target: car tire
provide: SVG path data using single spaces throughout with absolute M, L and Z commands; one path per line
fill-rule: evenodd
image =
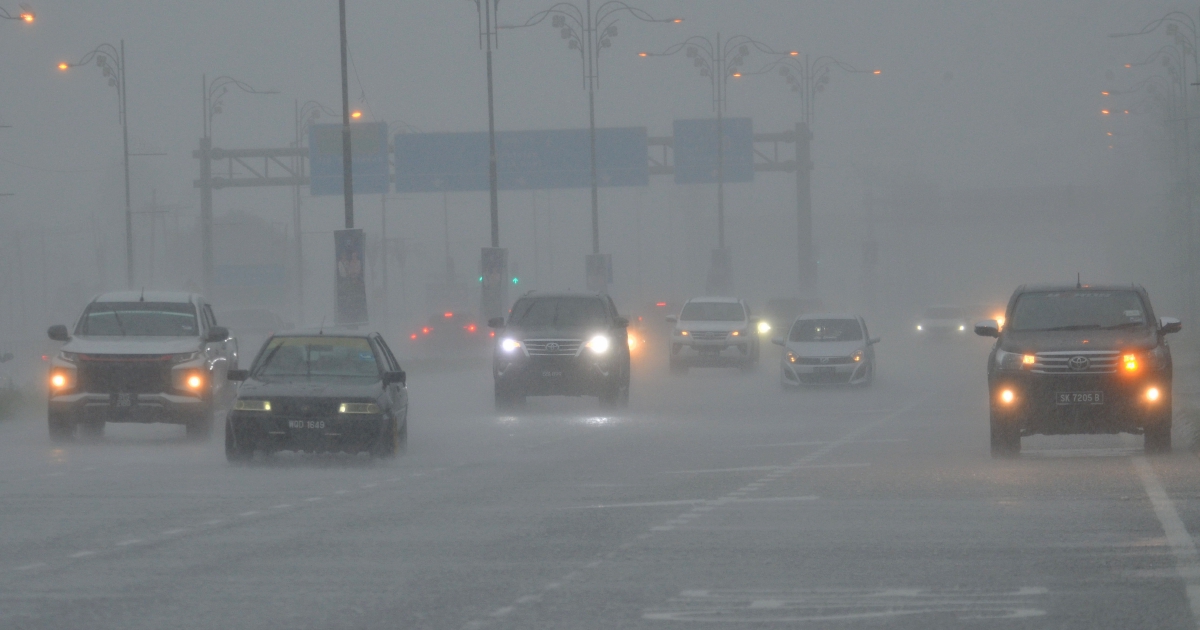
M 185 425 L 186 437 L 192 441 L 207 441 L 211 436 L 213 425 L 213 420 L 211 411 L 206 410 L 188 419 Z
M 87 440 L 98 440 L 103 438 L 106 424 L 106 421 L 102 419 L 90 419 L 79 422 L 80 432 L 83 438 Z
M 48 426 L 49 438 L 52 443 L 62 443 L 72 441 L 75 434 L 76 424 L 74 419 L 68 413 L 50 411 L 48 414 Z
M 232 427 L 232 423 L 227 420 L 225 424 L 224 449 L 227 461 L 231 463 L 241 463 L 249 461 L 252 458 L 254 449 L 253 445 L 243 444 L 237 440 Z
M 990 446 L 992 458 L 1012 458 L 1019 455 L 1021 446 L 1020 430 L 1013 426 L 1011 422 L 1004 422 L 997 419 L 993 413 L 990 422 Z

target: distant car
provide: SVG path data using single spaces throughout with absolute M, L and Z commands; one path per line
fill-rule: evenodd
M 865 321 L 861 316 L 850 314 L 809 314 L 796 319 L 790 328 L 786 337 L 775 337 L 772 342 L 785 348 L 781 363 L 781 384 L 786 389 L 807 384 L 836 384 L 866 386 L 872 384 L 876 370 L 875 346 L 881 340 L 870 336 Z
M 745 301 L 737 298 L 713 297 L 698 297 L 685 303 L 678 316 L 669 316 L 666 320 L 674 326 L 669 353 L 669 365 L 672 373 L 685 374 L 690 367 L 713 367 L 730 366 L 739 367 L 744 371 L 752 371 L 757 367 L 760 355 L 759 325 L 761 320 L 754 317 Z
M 241 382 L 233 408 L 227 415 L 225 430 L 225 453 L 231 462 L 248 460 L 256 450 L 281 451 L 369 453 L 378 457 L 392 457 L 405 448 L 407 438 L 408 398 L 406 376 L 382 337 L 376 333 L 313 331 L 276 334 L 267 341 L 249 369 L 229 371 L 228 379 Z
M 102 294 L 87 305 L 71 332 L 64 324 L 49 327 L 49 339 L 65 343 L 49 363 L 48 425 L 51 442 L 71 440 L 79 427 L 86 437 L 102 436 L 106 422 L 183 424 L 190 438 L 207 438 L 211 430 L 214 411 L 227 401 L 232 388 L 226 385 L 225 372 L 236 367 L 237 341 L 226 327 L 218 326 L 210 305 L 199 295 L 180 292 L 126 291 Z
M 955 336 L 965 336 L 969 328 L 968 318 L 964 309 L 957 306 L 933 306 L 926 309 L 916 325 L 917 333 L 928 338 Z
M 246 308 L 242 309 L 224 310 L 219 313 L 220 321 L 238 338 L 241 350 L 250 358 L 257 352 L 265 340 L 273 334 L 290 330 L 294 327 L 291 323 L 285 322 L 277 313 L 265 308 Z
M 1171 451 L 1173 362 L 1166 336 L 1181 331 L 1181 321 L 1167 317 L 1156 318 L 1146 291 L 1138 286 L 1059 286 L 1020 286 L 1011 297 L 1005 313 L 1007 323 L 1002 329 L 994 319 L 976 323 L 975 334 L 997 339 L 988 359 L 991 452 L 994 458 L 1019 455 L 1022 435 L 1143 433 L 1145 452 L 1153 454 Z
M 428 320 L 421 328 L 410 333 L 408 339 L 415 349 L 433 353 L 471 349 L 486 349 L 490 335 L 477 324 L 475 318 L 463 312 L 447 310 L 430 316 Z
M 619 315 L 611 297 L 601 294 L 528 292 L 514 303 L 507 322 L 502 318 L 492 318 L 488 323 L 496 332 L 493 366 L 496 410 L 508 410 L 523 403 L 528 395 L 597 396 L 602 407 L 609 408 L 628 406 L 630 381 L 630 349 L 627 330 L 629 320 Z

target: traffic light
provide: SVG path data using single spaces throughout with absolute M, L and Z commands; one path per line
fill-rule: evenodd
M 519 278 L 515 276 L 512 278 L 512 282 L 515 286 L 516 285 L 519 283 Z

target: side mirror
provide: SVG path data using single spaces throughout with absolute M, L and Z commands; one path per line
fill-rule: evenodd
M 1159 334 L 1162 335 L 1171 334 L 1181 332 L 1182 328 L 1182 324 L 1179 319 L 1170 317 L 1161 317 L 1159 320 Z
M 226 378 L 228 381 L 239 382 L 247 380 L 249 377 L 249 369 L 229 369 L 226 373 Z
M 629 320 L 624 317 L 617 317 L 614 321 L 614 328 L 627 328 L 629 325 Z
M 493 317 L 488 320 L 487 324 L 489 328 L 496 329 L 503 328 L 505 327 L 504 318 L 502 317 Z
M 975 334 L 980 336 L 996 338 L 1000 337 L 1000 330 L 998 322 L 995 320 L 983 320 L 975 324 L 974 329 Z
M 64 342 L 69 340 L 70 338 L 68 331 L 65 325 L 52 325 L 48 330 L 48 335 L 51 340 Z
M 383 377 L 383 381 L 385 385 L 397 384 L 406 385 L 406 372 L 402 370 L 390 371 L 385 373 Z
M 671 315 L 665 317 L 666 322 L 671 323 L 669 324 L 674 324 L 678 323 L 678 319 L 677 316 Z
M 209 343 L 217 343 L 222 342 L 228 339 L 230 335 L 227 328 L 219 326 L 210 327 L 206 341 Z
M 880 343 L 881 339 L 880 337 L 872 337 L 868 339 L 868 345 L 872 345 Z
M 775 337 L 770 341 L 774 344 L 782 347 L 785 346 L 785 339 L 782 337 Z

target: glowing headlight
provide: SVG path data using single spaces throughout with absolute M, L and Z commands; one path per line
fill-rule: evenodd
M 375 414 L 379 413 L 379 406 L 374 403 L 340 403 L 338 412 L 342 414 Z
M 760 321 L 757 326 L 757 330 L 759 334 L 768 334 L 771 330 L 771 326 L 768 322 L 764 321 Z
M 235 410 L 244 411 L 254 411 L 267 412 L 271 411 L 271 403 L 267 400 L 242 400 L 240 399 L 235 402 L 234 406 Z
M 1135 371 L 1139 368 L 1138 359 L 1138 355 L 1130 353 L 1128 354 L 1123 354 L 1122 363 L 1126 371 Z
M 199 369 L 177 369 L 173 371 L 173 387 L 178 390 L 193 392 L 198 392 L 203 388 L 206 383 L 206 371 Z
M 521 343 L 513 339 L 509 338 L 505 338 L 500 342 L 500 346 L 503 351 L 508 353 L 512 353 L 521 347 Z
M 50 373 L 49 383 L 52 389 L 56 391 L 68 390 L 75 386 L 76 374 L 74 369 L 55 369 Z
M 610 349 L 610 340 L 605 335 L 596 335 L 588 341 L 587 346 L 591 351 L 597 354 L 604 354 Z
M 731 336 L 736 337 L 740 336 L 740 331 L 735 331 L 737 330 L 733 331 L 732 330 Z
M 853 361 L 857 363 L 857 362 L 861 362 L 863 358 L 863 351 L 859 351 L 855 352 L 852 356 Z
M 629 348 L 632 351 L 637 349 L 638 345 L 638 341 L 635 335 L 628 335 L 627 339 Z
M 1014 403 L 1015 397 L 1015 393 L 1011 390 L 1007 389 L 1002 391 L 1000 395 L 1000 399 L 1003 403 L 1008 404 Z
M 1160 390 L 1156 387 L 1152 387 L 1147 390 L 1146 395 L 1147 401 L 1154 402 L 1158 401 L 1161 396 Z
M 919 324 L 916 326 L 916 330 L 919 331 L 923 331 L 923 326 Z
M 966 328 L 965 325 L 960 325 L 958 328 L 959 331 L 965 331 Z
M 786 357 L 789 363 L 797 363 L 798 358 L 795 354 L 790 351 L 786 352 Z

